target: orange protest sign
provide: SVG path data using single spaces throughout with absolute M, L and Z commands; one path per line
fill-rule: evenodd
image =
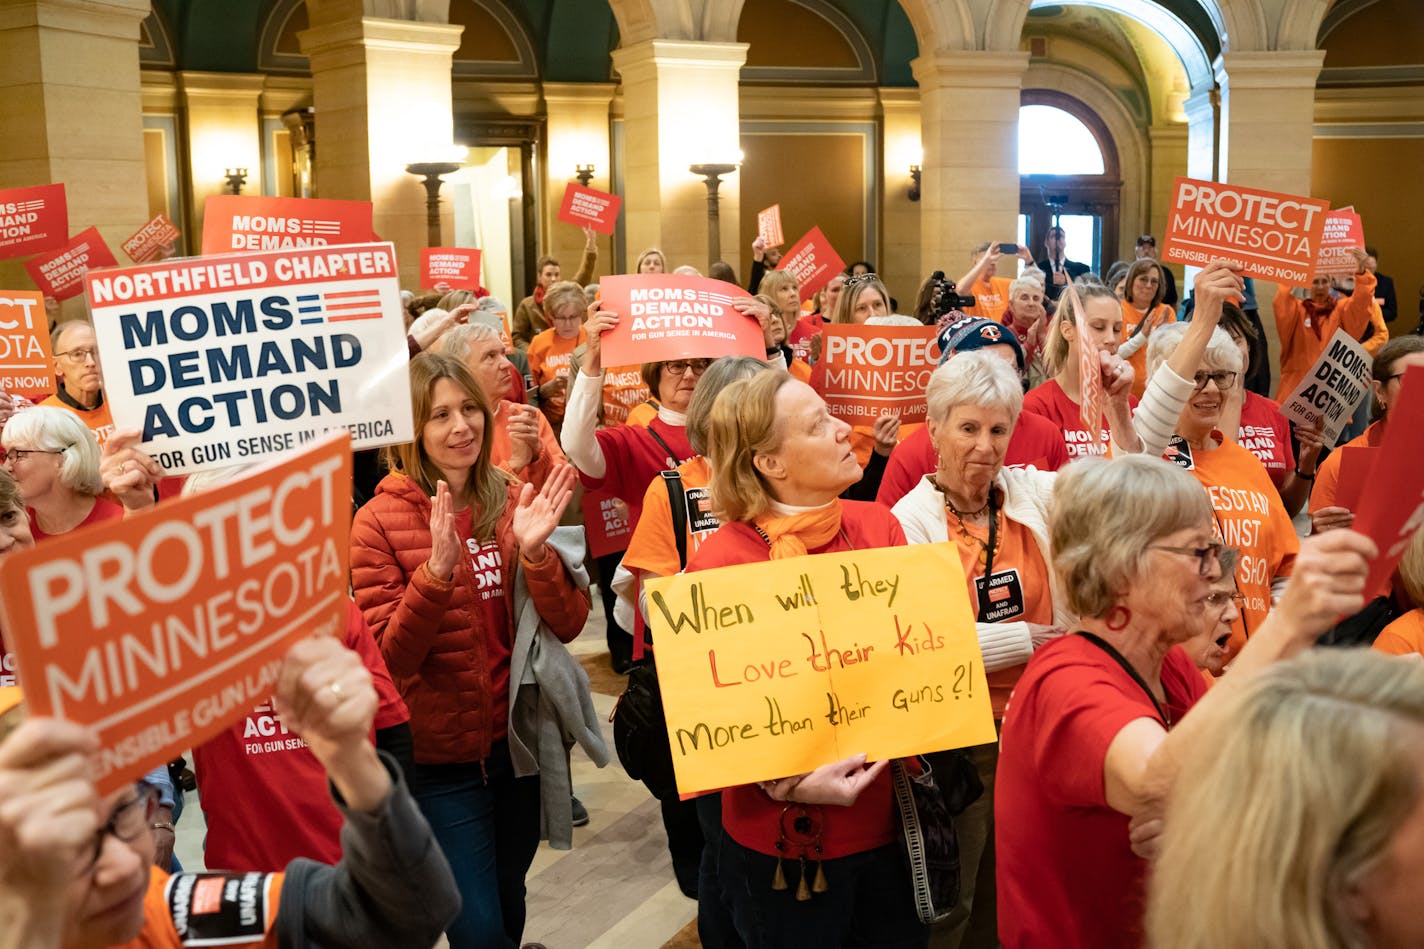
M 1317 251 L 1330 203 L 1309 197 L 1281 194 L 1222 183 L 1177 177 L 1163 249 L 1163 260 L 1201 266 L 1218 257 L 1241 269 L 1245 275 L 1279 283 L 1308 287 L 1317 259 Z
M 24 267 L 44 295 L 63 301 L 82 293 L 85 275 L 90 269 L 115 266 L 117 262 L 96 227 L 91 227 L 72 237 L 62 248 L 52 254 L 36 256 L 25 262 Z
M 821 359 L 812 370 L 810 384 L 822 395 L 832 416 L 854 425 L 873 425 L 882 413 L 899 414 L 902 424 L 926 422 L 925 390 L 939 360 L 936 327 L 878 326 L 827 323 Z
M 602 308 L 620 315 L 618 325 L 602 337 L 602 362 L 609 367 L 693 357 L 714 358 L 730 355 L 745 355 L 765 358 L 765 338 L 758 321 L 735 310 L 733 302 L 750 298 L 750 294 L 733 284 L 711 278 L 657 274 L 609 275 L 600 282 Z
M 1350 208 L 1331 211 L 1327 214 L 1320 242 L 1315 272 L 1331 275 L 1354 275 L 1358 268 L 1357 263 L 1350 251 L 1356 249 L 1363 251 L 1366 247 L 1361 217 Z
M 482 250 L 469 248 L 435 247 L 421 249 L 421 287 L 433 288 L 442 283 L 456 290 L 478 290 L 480 286 Z
M 845 270 L 844 262 L 835 251 L 819 227 L 814 227 L 783 255 L 778 268 L 792 274 L 797 280 L 800 298 L 803 302 L 809 299 L 837 274 Z
M 758 212 L 758 234 L 768 247 L 776 247 L 784 243 L 784 236 L 782 228 L 779 203 Z
M 603 234 L 613 235 L 622 199 L 618 196 L 570 182 L 567 188 L 557 217 L 560 221 L 581 227 L 588 226 Z
M 374 235 L 372 202 L 330 199 L 228 195 L 213 195 L 207 198 L 204 209 L 202 255 L 361 243 L 380 240 Z
M 53 393 L 56 389 L 46 311 L 42 294 L 30 291 L 0 291 L 0 391 L 32 397 L 42 397 Z
M 1372 563 L 1365 591 L 1379 591 L 1400 560 L 1410 539 L 1424 524 L 1424 468 L 1419 465 L 1419 446 L 1424 443 L 1424 367 L 1414 366 L 1406 370 L 1399 398 L 1392 401 L 1384 436 L 1367 477 L 1369 488 L 1360 498 L 1352 529 L 1371 537 L 1378 545 L 1379 555 Z
M 46 544 L 8 556 L 0 567 L 0 601 L 7 645 L 17 654 L 20 682 L 32 714 L 65 718 L 94 728 L 102 744 L 93 766 L 99 793 L 106 794 L 228 727 L 272 694 L 282 657 L 294 641 L 313 634 L 337 634 L 347 614 L 351 465 L 349 436 L 331 435 L 239 480 L 194 497 L 167 503 L 145 514 L 75 532 L 67 543 Z
M 161 212 L 120 245 L 134 263 L 144 263 L 157 259 L 165 246 L 173 244 L 181 234 L 166 215 Z

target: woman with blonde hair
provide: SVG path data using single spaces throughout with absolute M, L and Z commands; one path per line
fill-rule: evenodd
M 1210 690 L 1180 645 L 1199 631 L 1200 618 L 1221 574 L 1221 545 L 1213 540 L 1213 515 L 1207 495 L 1189 473 L 1160 459 L 1136 456 L 1075 462 L 1057 476 L 1049 527 L 1054 569 L 1067 609 L 1080 617 L 1075 631 L 1036 650 L 1015 689 L 1003 720 L 995 794 L 995 828 L 999 936 L 1005 949 L 1052 946 L 1062 949 L 1124 949 L 1141 946 L 1147 862 L 1157 844 L 1153 831 L 1188 748 L 1201 743 L 1202 728 L 1222 717 L 1222 703 L 1273 662 L 1310 647 L 1326 627 L 1363 606 L 1362 588 L 1376 547 L 1369 539 L 1349 531 L 1333 532 L 1307 542 L 1281 603 L 1247 643 L 1230 672 Z M 1177 922 L 1218 930 L 1218 920 L 1211 915 L 1177 913 Z M 1185 828 L 1219 847 L 1216 825 L 1196 823 Z M 1284 791 L 1292 785 L 1272 783 L 1264 786 Z
M 886 760 L 868 766 L 862 754 L 802 775 L 722 791 L 724 838 L 717 872 L 736 928 L 745 945 L 758 947 L 856 945 L 923 947 L 928 933 L 917 917 L 908 870 L 897 843 L 897 816 Z M 850 426 L 833 418 L 814 389 L 782 372 L 766 372 L 728 386 L 714 402 L 707 424 L 706 445 L 711 466 L 711 509 L 723 524 L 690 559 L 688 572 L 816 554 L 904 545 L 904 534 L 891 512 L 871 502 L 841 501 L 840 494 L 862 476 L 849 443 Z M 790 840 L 781 830 L 785 815 L 799 828 Z M 805 877 L 817 875 L 815 890 Z
M 797 280 L 790 272 L 782 270 L 772 270 L 765 273 L 755 293 L 771 299 L 775 305 L 773 312 L 784 325 L 787 339 L 801 317 L 801 304 Z
M 640 253 L 636 259 L 633 274 L 660 274 L 666 272 L 666 261 L 663 252 L 655 247 L 649 247 Z
M 40 406 L 15 414 L 5 425 L 2 436 L 6 455 L 4 463 L 15 479 L 26 503 L 35 542 L 94 524 L 123 517 L 123 508 L 103 496 L 104 486 L 100 471 L 100 450 L 94 434 L 77 415 L 65 409 Z
M 1267 670 L 1221 705 L 1219 715 L 1196 736 L 1171 795 L 1161 853 L 1153 871 L 1146 923 L 1153 949 L 1391 949 L 1424 945 L 1424 916 L 1419 905 L 1424 877 L 1424 667 L 1362 650 L 1320 650 Z
M 830 322 L 846 325 L 922 326 L 916 318 L 890 313 L 890 293 L 875 273 L 863 273 L 845 280 Z M 851 441 L 858 462 L 863 468 L 871 463 L 873 453 L 887 458 L 899 440 L 922 427 L 922 422 L 901 426 L 898 415 L 881 414 L 873 425 L 859 424 L 852 428 Z M 879 463 L 876 478 L 877 488 L 879 474 L 883 474 L 883 463 Z
M 553 533 L 571 496 L 575 476 L 570 466 L 557 467 L 539 492 L 491 464 L 493 415 L 483 390 L 462 363 L 448 356 L 423 353 L 409 363 L 416 440 L 385 449 L 390 472 L 352 522 L 350 559 L 354 594 L 410 713 L 415 761 L 411 789 L 449 862 L 462 896 L 462 912 L 449 933 L 452 948 L 519 943 L 525 920 L 525 879 L 545 824 L 550 839 L 568 847 L 572 821 L 566 753 L 533 755 L 523 672 L 538 676 L 539 662 L 576 664 L 561 647 L 581 632 L 590 606 L 580 544 L 566 545 Z M 573 736 L 598 727 L 564 704 L 551 725 Z M 542 659 L 527 660 L 536 642 Z M 579 671 L 574 672 L 570 692 L 577 693 Z

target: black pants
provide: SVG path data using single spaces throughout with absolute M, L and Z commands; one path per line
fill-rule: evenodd
M 611 658 L 615 668 L 624 668 L 631 662 L 633 643 L 631 633 L 623 629 L 614 618 L 614 608 L 616 601 L 616 595 L 612 589 L 611 582 L 623 556 L 621 551 L 594 558 L 598 576 L 597 580 L 606 622 L 606 640 Z

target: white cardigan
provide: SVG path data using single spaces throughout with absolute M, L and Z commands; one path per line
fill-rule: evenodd
M 1066 602 L 1053 569 L 1046 523 L 1056 474 L 1031 468 L 1024 469 L 1002 468 L 995 478 L 995 485 L 1002 490 L 1004 498 L 1003 514 L 1007 519 L 1027 527 L 1033 536 L 1048 572 L 1054 624 L 1070 631 L 1077 622 L 1077 617 L 1066 609 Z M 894 506 L 893 512 L 911 543 L 948 543 L 944 496 L 930 475 L 925 475 L 914 488 Z M 1027 622 L 1021 621 L 975 624 L 986 671 L 992 672 L 1026 663 L 1034 650 Z

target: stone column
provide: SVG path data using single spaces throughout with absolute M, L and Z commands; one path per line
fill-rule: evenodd
M 1187 176 L 1202 180 L 1216 180 L 1217 160 L 1217 139 L 1219 94 L 1213 85 L 1195 89 L 1183 104 L 1187 120 Z
M 910 165 L 922 164 L 920 97 L 916 90 L 884 88 L 879 90 L 884 132 L 883 155 L 883 179 L 885 183 L 882 239 L 876 265 L 887 285 L 900 301 L 901 311 L 908 313 L 913 306 L 916 292 L 927 273 L 920 267 L 920 203 L 910 199 Z
M 924 157 L 920 207 L 921 269 L 927 272 L 937 269 L 959 271 L 974 245 L 985 240 L 1006 240 L 1016 234 L 1020 187 L 1017 142 L 1022 77 L 1028 66 L 1029 54 L 1023 51 L 945 51 L 922 55 L 911 63 L 920 91 Z
M 188 135 L 189 196 L 195 249 L 199 247 L 206 197 L 227 192 L 224 170 L 229 167 L 246 168 L 248 173 L 243 194 L 262 195 L 261 130 L 259 120 L 259 103 L 265 79 L 259 75 L 193 72 L 181 72 L 179 76 L 179 88 L 185 112 Z
M 150 11 L 149 0 L 9 0 L 0 7 L 0 98 L 6 103 L 0 114 L 0 188 L 65 183 L 71 235 L 96 225 L 118 258 L 124 257 L 118 245 L 148 220 L 138 44 L 140 24 Z M 33 286 L 18 260 L 0 261 L 0 286 L 21 289 Z M 84 315 L 82 297 L 66 303 L 64 318 Z
M 548 163 L 545 174 L 542 228 L 544 237 L 540 251 L 559 258 L 564 278 L 571 278 L 578 269 L 584 246 L 583 232 L 575 226 L 558 221 L 557 216 L 567 185 L 576 180 L 576 166 L 592 164 L 595 170 L 588 187 L 603 191 L 610 191 L 611 160 L 609 109 L 615 88 L 613 84 L 591 83 L 544 83 L 543 90 L 547 120 L 547 145 Z M 614 263 L 612 237 L 599 234 L 597 238 L 599 257 L 594 279 L 609 272 Z
M 664 251 L 670 268 L 688 263 L 705 272 L 707 264 L 707 190 L 703 180 L 689 171 L 691 163 L 739 163 L 739 71 L 746 58 L 747 44 L 660 40 L 651 40 L 613 51 L 613 60 L 622 82 L 624 106 L 624 208 L 628 264 L 645 248 L 656 245 Z M 722 257 L 740 274 L 739 221 L 739 174 L 725 176 L 720 187 L 720 240 Z
M 360 4 L 342 0 L 314 0 L 308 4 L 312 27 L 298 35 L 301 46 L 311 63 L 315 117 L 317 197 L 373 201 L 375 230 L 383 239 L 395 242 L 403 286 L 413 288 L 418 284 L 419 252 L 426 244 L 426 195 L 419 179 L 404 170 L 408 163 L 449 160 L 453 135 L 451 65 L 463 26 L 365 17 Z M 441 201 L 445 235 L 451 235 L 451 204 L 447 193 Z

